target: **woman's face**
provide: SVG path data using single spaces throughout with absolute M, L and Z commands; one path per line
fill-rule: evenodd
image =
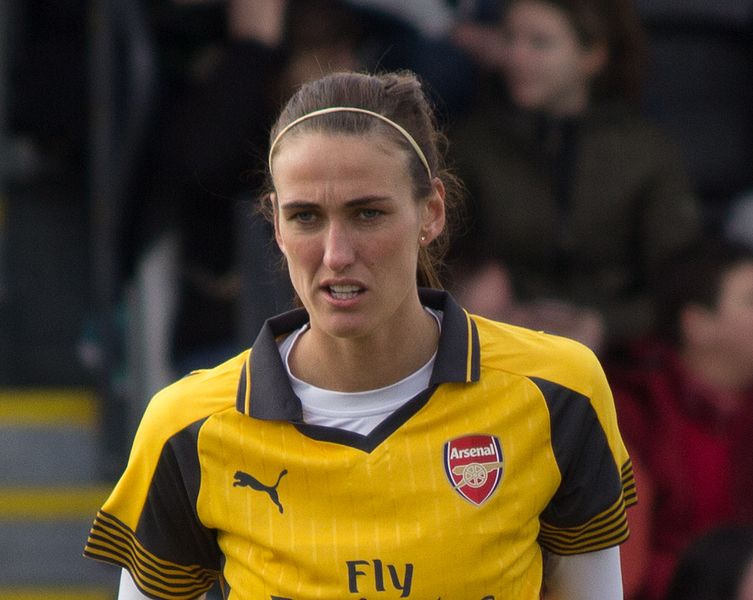
M 589 101 L 590 87 L 593 77 L 603 68 L 606 61 L 606 52 L 600 44 L 588 49 L 582 45 L 566 13 L 561 9 L 543 0 L 516 0 L 509 8 L 503 21 L 504 57 L 502 67 L 510 94 L 514 102 L 522 108 L 530 110 L 540 110 L 556 116 L 574 115 L 585 109 Z
M 361 136 L 303 132 L 284 140 L 274 159 L 274 202 L 276 239 L 286 258 L 292 283 L 310 317 L 312 330 L 341 338 L 368 336 L 375 333 L 399 332 L 405 319 L 414 318 L 417 301 L 416 273 L 419 245 L 427 244 L 440 233 L 444 225 L 443 187 L 436 179 L 433 196 L 419 201 L 414 199 L 406 152 L 380 134 Z
M 718 351 L 729 356 L 732 363 L 738 365 L 742 374 L 747 375 L 749 381 L 753 380 L 753 317 L 753 262 L 745 262 L 729 270 L 723 277 L 716 309 L 712 314 L 713 315 L 710 327 L 713 331 L 713 342 Z

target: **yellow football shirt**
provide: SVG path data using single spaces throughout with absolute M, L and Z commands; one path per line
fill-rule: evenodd
M 422 302 L 445 315 L 430 387 L 403 406 L 368 435 L 302 423 L 300 402 L 292 391 L 275 340 L 302 325 L 308 317 L 301 309 L 268 321 L 251 350 L 211 370 L 197 372 L 160 392 L 149 405 L 137 434 L 127 469 L 97 516 L 84 554 L 129 569 L 139 589 L 154 598 L 194 598 L 220 577 L 228 598 L 253 600 L 368 599 L 538 599 L 542 581 L 542 547 L 562 555 L 598 550 L 619 544 L 628 537 L 625 508 L 636 500 L 629 459 L 618 431 L 611 394 L 600 365 L 591 352 L 576 342 L 468 315 L 445 293 L 422 289 Z

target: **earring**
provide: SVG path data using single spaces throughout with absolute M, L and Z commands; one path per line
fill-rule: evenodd
M 427 241 L 426 240 L 426 236 L 425 235 L 421 235 L 420 237 L 420 241 L 423 242 Z

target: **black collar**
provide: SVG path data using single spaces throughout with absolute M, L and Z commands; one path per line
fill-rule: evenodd
M 305 324 L 309 319 L 305 309 L 296 309 L 267 320 L 259 333 L 242 371 L 238 387 L 236 407 L 238 411 L 258 419 L 302 422 L 302 404 L 293 391 L 278 349 L 276 338 L 290 333 Z M 466 383 L 478 380 L 480 375 L 480 353 L 478 335 L 475 323 L 447 292 L 432 289 L 420 288 L 419 295 L 422 303 L 426 306 L 444 313 L 437 355 L 430 381 L 431 386 L 446 383 Z

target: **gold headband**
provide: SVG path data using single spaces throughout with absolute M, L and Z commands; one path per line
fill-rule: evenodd
M 388 124 L 398 131 L 410 144 L 418 156 L 425 168 L 430 181 L 432 177 L 430 167 L 423 152 L 418 144 L 407 130 L 395 122 L 381 114 L 365 109 L 354 107 L 329 107 L 308 113 L 294 120 L 282 129 L 277 135 L 271 143 L 268 158 L 270 174 L 272 170 L 272 157 L 275 148 L 282 136 L 292 128 L 303 121 L 316 116 L 337 112 L 350 112 L 366 114 L 377 118 Z

